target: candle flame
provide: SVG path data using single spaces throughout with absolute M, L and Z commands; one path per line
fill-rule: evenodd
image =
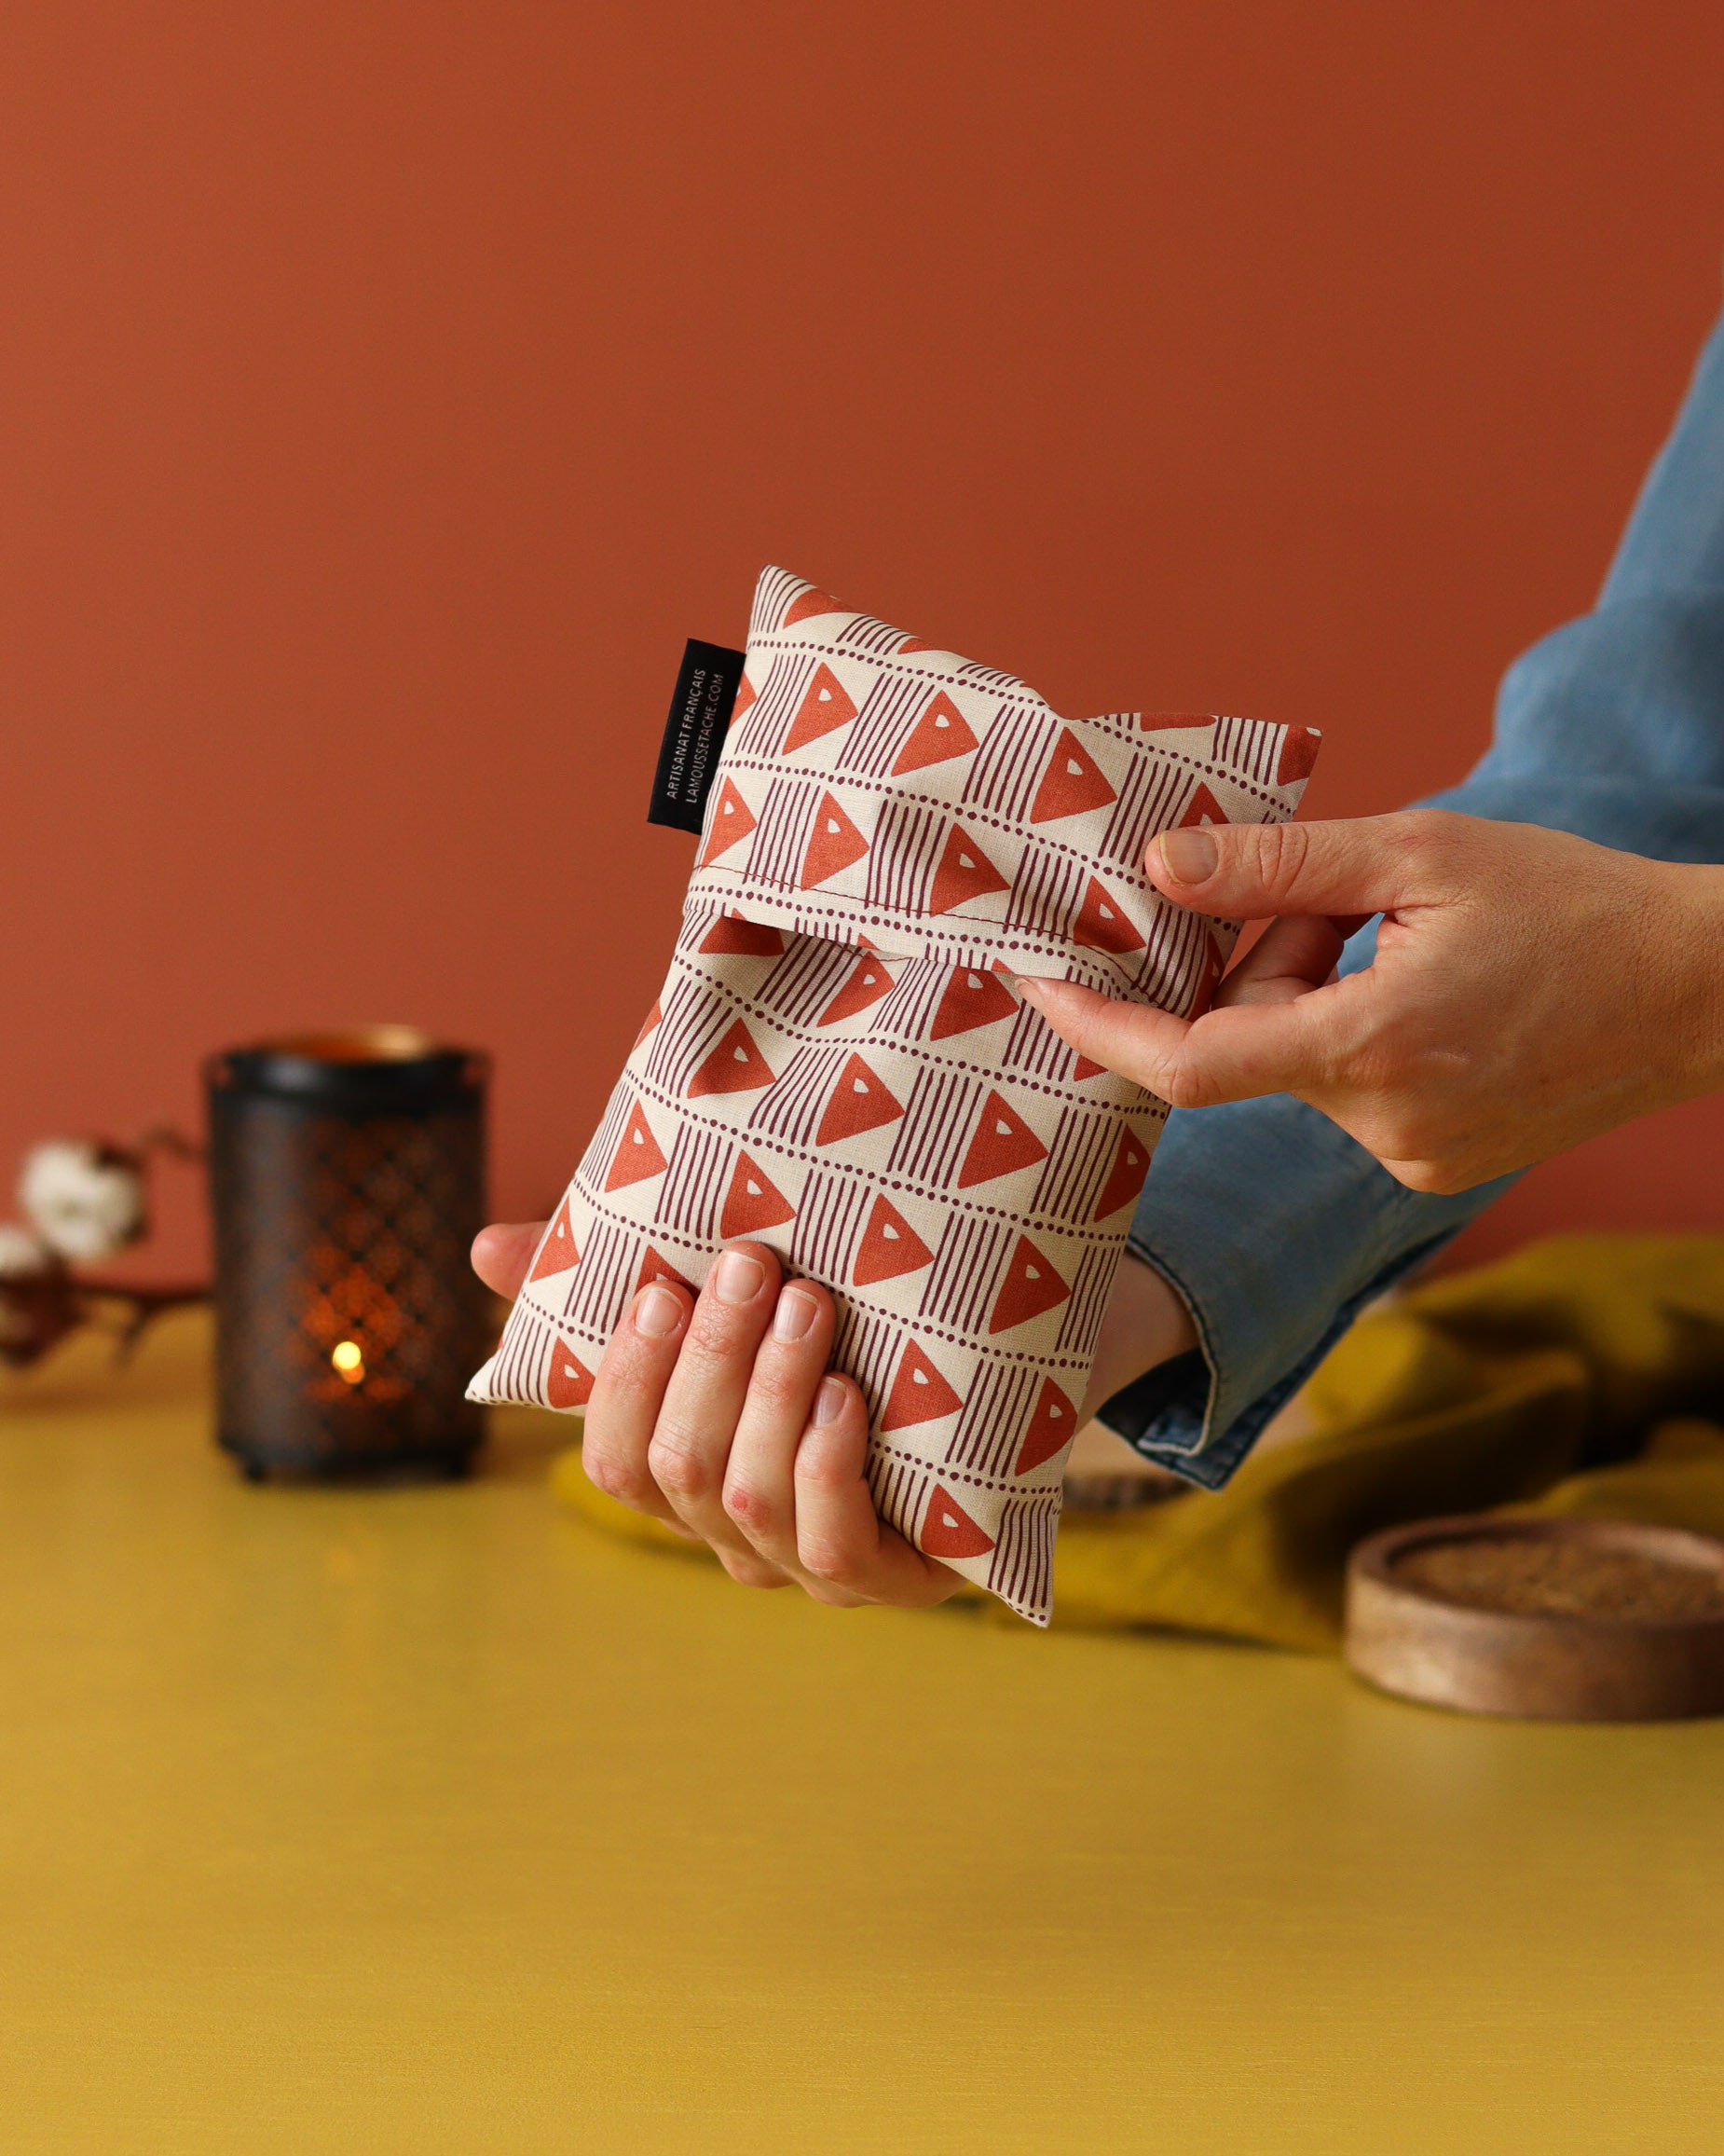
M 331 1353 L 331 1362 L 339 1376 L 349 1385 L 356 1385 L 362 1382 L 365 1374 L 363 1352 L 358 1343 L 349 1339 L 338 1343 Z

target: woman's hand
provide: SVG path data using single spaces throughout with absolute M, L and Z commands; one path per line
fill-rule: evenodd
M 585 1413 L 582 1455 L 586 1473 L 599 1490 L 709 1545 L 738 1584 L 764 1588 L 796 1585 L 826 1604 L 929 1607 L 957 1591 L 963 1579 L 877 1519 L 865 1474 L 867 1412 L 854 1380 L 827 1371 L 835 1322 L 831 1295 L 809 1280 L 784 1282 L 778 1258 L 764 1245 L 745 1242 L 724 1251 L 698 1297 L 662 1280 L 640 1290 L 606 1350 Z M 1192 1347 L 1196 1337 L 1184 1302 L 1150 1267 L 1126 1260 L 1105 1317 L 1085 1413 L 1156 1362 Z M 518 1293 L 544 1224 L 490 1226 L 475 1241 L 472 1262 L 482 1280 L 505 1298 Z
M 1282 915 L 1224 982 L 1211 1011 L 1191 1022 L 1107 998 L 1074 983 L 1031 981 L 1023 988 L 1069 1044 L 1183 1108 L 1286 1092 L 1325 1113 L 1415 1190 L 1456 1192 L 1553 1155 L 1635 1117 L 1724 1086 L 1724 870 L 1658 863 L 1544 830 L 1427 811 L 1330 824 L 1205 827 L 1165 833 L 1146 854 L 1149 877 L 1167 897 L 1199 913 L 1237 920 Z M 1375 913 L 1384 913 L 1374 967 L 1337 982 L 1333 972 L 1344 938 Z
M 922 1608 L 943 1600 L 964 1584 L 957 1573 L 923 1555 L 877 1517 L 864 1473 L 868 1418 L 854 1380 L 827 1371 L 834 1326 L 833 1302 L 825 1289 L 804 1280 L 783 1283 L 779 1260 L 765 1245 L 745 1243 L 725 1250 L 697 1298 L 664 1280 L 640 1289 L 605 1352 L 585 1412 L 582 1451 L 585 1473 L 599 1490 L 683 1532 L 705 1540 L 738 1584 L 759 1587 L 799 1586 L 821 1602 L 845 1607 L 873 1602 Z M 473 1245 L 474 1270 L 499 1294 L 517 1292 L 543 1226 L 486 1228 Z

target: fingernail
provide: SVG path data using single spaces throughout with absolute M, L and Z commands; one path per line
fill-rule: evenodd
M 661 1339 L 672 1334 L 683 1321 L 683 1308 L 677 1297 L 663 1285 L 650 1285 L 636 1298 L 632 1322 L 636 1332 L 649 1339 Z
M 1043 1005 L 1042 984 L 1034 979 L 1020 976 L 1018 984 L 1021 995 L 1036 1008 L 1041 1009 Z
M 751 1302 L 759 1291 L 764 1280 L 764 1270 L 759 1261 L 737 1252 L 727 1252 L 720 1259 L 714 1274 L 714 1287 L 717 1299 L 727 1306 L 739 1307 Z
M 1215 873 L 1219 857 L 1215 840 L 1208 830 L 1198 827 L 1171 831 L 1161 835 L 1158 844 L 1164 871 L 1173 880 L 1189 886 L 1203 883 Z
M 814 1425 L 825 1426 L 835 1422 L 843 1411 L 847 1397 L 846 1386 L 837 1377 L 828 1375 L 821 1383 L 814 1400 L 812 1419 Z
M 794 1342 L 806 1335 L 814 1322 L 817 1308 L 815 1298 L 804 1290 L 793 1287 L 785 1290 L 780 1296 L 775 1311 L 773 1327 L 773 1338 L 780 1342 Z

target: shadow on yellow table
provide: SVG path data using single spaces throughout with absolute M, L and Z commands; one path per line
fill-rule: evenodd
M 1724 2117 L 1724 1726 L 1593 1729 L 1470 1723 L 1372 1696 L 1329 1660 L 1164 1635 L 1030 1629 L 955 1615 L 836 1614 L 614 1543 L 548 1502 L 543 1474 L 567 1428 L 528 1413 L 499 1415 L 488 1467 L 474 1483 L 367 1490 L 243 1486 L 210 1444 L 201 1323 L 166 1322 L 120 1380 L 82 1344 L 0 1394 L 4 2095 L 0 2149 L 62 2152 L 819 2151 L 1113 2152 L 1716 2151 Z

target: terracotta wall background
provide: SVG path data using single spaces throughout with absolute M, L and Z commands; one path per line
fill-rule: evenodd
M 1724 226 L 1724 14 L 1713 0 L 1628 7 L 1566 0 L 946 6 L 706 5 L 55 0 L 0 20 L 0 1177 L 32 1137 L 196 1117 L 199 1052 L 283 1024 L 403 1017 L 496 1051 L 496 1204 L 519 1215 L 561 1186 L 661 973 L 693 842 L 644 825 L 643 803 L 682 638 L 739 641 L 757 569 L 775 559 L 909 627 L 1027 675 L 1062 708 L 1222 707 L 1325 728 L 1312 814 L 1386 808 L 1457 776 L 1485 743 L 1495 677 L 1521 645 L 1586 604 L 1717 300 Z M 1470 1243 L 1478 1252 L 1557 1225 L 1724 1226 L 1724 1109 L 1708 1105 L 1642 1126 L 1538 1173 Z M 190 1188 L 173 1194 L 167 1261 L 196 1248 Z

